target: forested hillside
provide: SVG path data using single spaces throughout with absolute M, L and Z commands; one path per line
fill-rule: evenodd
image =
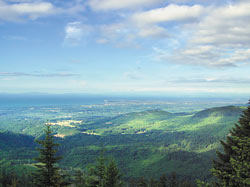
M 105 149 L 105 157 L 111 157 L 115 159 L 123 176 L 123 179 L 127 181 L 143 176 L 147 178 L 153 177 L 157 179 L 164 174 L 170 175 L 171 173 L 176 172 L 177 176 L 182 179 L 194 180 L 198 178 L 203 179 L 210 179 L 211 175 L 209 171 L 211 167 L 211 160 L 215 155 L 215 150 L 220 148 L 219 139 L 225 139 L 231 129 L 245 107 L 226 106 L 214 108 L 192 113 L 171 113 L 159 110 L 153 110 L 141 112 L 136 112 L 124 114 L 113 117 L 102 118 L 91 121 L 83 121 L 80 123 L 71 123 L 65 126 L 61 125 L 55 120 L 51 125 L 56 142 L 60 143 L 59 154 L 64 158 L 58 163 L 64 168 L 79 168 L 84 169 L 94 163 L 100 154 L 101 150 Z M 9 123 L 6 121 L 0 125 L 4 131 L 0 133 L 1 159 L 12 162 L 11 166 L 18 165 L 29 164 L 31 168 L 34 161 L 32 159 L 36 154 L 35 149 L 37 145 L 34 142 L 35 137 L 31 136 L 35 134 L 37 139 L 42 139 L 45 135 L 39 136 L 44 125 L 36 123 L 35 127 L 30 124 L 26 127 L 20 122 L 21 129 L 19 131 L 20 134 L 10 132 L 12 128 L 16 132 L 20 128 L 18 123 Z M 31 135 L 23 135 L 24 132 Z

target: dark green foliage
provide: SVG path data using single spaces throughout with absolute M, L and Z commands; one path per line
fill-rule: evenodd
M 102 148 L 100 155 L 101 156 L 97 159 L 97 163 L 94 166 L 89 169 L 89 173 L 86 179 L 86 186 L 91 187 L 121 187 L 122 185 L 121 179 L 121 175 L 117 166 L 114 160 L 112 158 L 107 164 L 106 162 L 106 158 L 104 158 L 104 151 Z
M 158 187 L 158 183 L 157 180 L 156 180 L 152 178 L 151 178 L 149 182 L 149 187 Z
M 85 183 L 85 178 L 84 173 L 80 170 L 76 170 L 74 176 L 74 183 L 75 187 L 85 187 L 86 186 Z
M 11 149 L 17 148 L 24 147 L 28 149 L 34 147 L 34 137 L 27 135 L 19 134 L 7 131 L 3 132 L 0 132 L 0 149 L 8 149 L 13 150 Z
M 166 175 L 162 175 L 159 180 L 159 182 L 158 187 L 167 187 L 167 179 Z
M 177 187 L 178 186 L 178 182 L 177 177 L 175 172 L 174 172 L 172 173 L 171 174 L 169 180 L 169 185 L 167 186 L 172 187 Z
M 97 161 L 96 165 L 95 165 L 89 169 L 89 173 L 86 182 L 86 186 L 91 187 L 102 187 L 104 186 L 105 178 L 105 172 L 106 168 L 104 154 L 102 149 L 100 156 L 97 160 Z
M 55 187 L 60 186 L 63 182 L 59 172 L 59 168 L 56 166 L 57 162 L 62 158 L 57 156 L 56 155 L 56 151 L 57 153 L 56 147 L 58 147 L 58 144 L 54 143 L 52 132 L 49 125 L 46 125 L 45 134 L 45 139 L 43 140 L 37 140 L 37 143 L 41 145 L 41 148 L 38 148 L 39 154 L 39 156 L 35 159 L 40 163 L 36 164 L 37 170 L 37 171 L 34 175 L 35 180 L 35 184 L 36 186 L 47 187 Z
M 0 181 L 1 179 L 1 186 L 5 187 L 6 186 L 9 184 L 11 184 L 11 179 L 10 175 L 7 174 L 5 169 L 1 168 Z
M 138 181 L 137 183 L 137 187 L 148 187 L 147 182 L 144 178 L 145 177 L 141 177 Z
M 1 161 L 0 162 L 0 187 L 4 187 L 14 185 L 16 184 L 17 186 L 24 187 L 33 187 L 32 182 L 32 178 L 31 173 L 28 169 L 27 171 L 27 167 L 21 167 L 20 165 L 16 166 L 17 165 L 12 165 L 12 162 L 3 160 Z
M 159 179 L 158 180 L 151 178 L 149 181 L 144 178 L 145 177 L 141 177 L 135 182 L 130 184 L 131 187 L 194 187 L 195 185 L 191 182 L 187 180 L 181 180 L 183 181 L 178 180 L 178 179 L 175 172 L 174 172 L 169 175 L 161 175 Z M 201 182 L 200 182 L 199 184 L 206 184 Z M 201 187 L 202 187 L 202 185 L 198 186 Z
M 6 170 L 2 170 L 0 174 L 0 187 L 15 187 L 22 184 L 17 178 L 15 174 L 13 172 L 7 173 Z
M 250 186 L 250 105 L 243 113 L 238 122 L 235 126 L 230 132 L 225 142 L 221 141 L 224 151 L 225 153 L 217 152 L 218 160 L 214 162 L 212 172 L 218 179 L 218 185 L 224 187 L 231 186 L 235 186 L 235 187 L 239 186 L 244 187 Z
M 120 187 L 122 186 L 121 177 L 121 176 L 119 172 L 118 168 L 114 160 L 112 159 L 109 163 L 107 167 L 106 168 L 104 179 L 104 187 Z
M 182 181 L 179 185 L 179 187 L 192 187 L 192 184 L 190 182 L 186 181 Z
M 196 180 L 196 183 L 197 187 L 211 187 L 213 186 L 209 183 L 207 183 L 205 182 L 200 180 Z

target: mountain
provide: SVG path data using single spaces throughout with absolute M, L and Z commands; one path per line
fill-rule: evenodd
M 0 132 L 0 161 L 3 159 L 11 161 L 12 166 L 13 165 L 22 163 L 26 163 L 32 161 L 36 153 L 35 149 L 36 145 L 34 141 L 34 137 L 27 135 L 19 134 L 6 131 L 4 132 Z
M 244 108 L 245 107 L 229 106 L 226 106 L 222 107 L 217 107 L 204 110 L 201 111 L 194 114 L 193 118 L 199 118 L 214 117 L 221 116 L 225 117 L 229 117 L 237 115 L 240 115 L 242 112 Z
M 157 110 L 125 114 L 109 119 L 98 121 L 90 125 L 86 126 L 84 132 L 78 133 L 72 136 L 68 136 L 60 140 L 63 146 L 61 154 L 66 155 L 61 163 L 64 165 L 78 167 L 87 166 L 89 162 L 93 162 L 101 149 L 101 145 L 105 147 L 107 156 L 115 157 L 125 176 L 129 178 L 143 175 L 156 177 L 164 173 L 170 173 L 176 171 L 181 177 L 194 178 L 207 178 L 211 177 L 209 170 L 211 166 L 211 160 L 215 155 L 215 150 L 220 148 L 219 140 L 224 139 L 238 119 L 244 107 L 226 106 L 228 107 L 220 107 L 209 109 L 194 113 L 171 113 Z
M 92 132 L 99 135 L 122 134 L 136 134 L 149 133 L 154 131 L 169 132 L 195 132 L 200 131 L 200 133 L 205 130 L 213 131 L 213 135 L 224 137 L 222 135 L 232 127 L 232 123 L 236 122 L 244 108 L 245 107 L 227 106 L 225 107 L 219 107 L 208 109 L 194 113 L 170 113 L 165 111 L 155 110 L 141 112 L 131 113 L 120 115 L 110 119 L 103 119 L 99 121 L 94 122 L 89 125 L 85 126 L 86 133 L 91 133 Z M 218 129 L 216 128 L 222 129 L 218 131 L 212 129 Z
M 219 140 L 224 139 L 228 135 L 229 131 L 237 121 L 244 107 L 228 106 L 212 108 L 192 113 L 174 113 L 158 110 L 153 110 L 123 114 L 113 117 L 99 117 L 95 118 L 91 121 L 73 122 L 72 121 L 55 122 L 52 127 L 56 137 L 56 141 L 60 144 L 59 154 L 63 156 L 63 160 L 59 163 L 64 167 L 76 167 L 85 168 L 90 164 L 94 162 L 104 147 L 105 151 L 105 156 L 115 158 L 125 178 L 129 179 L 142 176 L 147 177 L 158 177 L 162 174 L 166 173 L 168 174 L 175 171 L 179 177 L 192 179 L 201 178 L 209 179 L 211 175 L 209 171 L 211 167 L 211 160 L 215 155 L 215 150 L 220 148 Z M 35 154 L 35 148 L 34 137 L 18 134 L 22 132 L 35 135 L 41 135 L 42 124 L 38 121 L 34 125 L 28 124 L 26 129 L 25 123 L 18 127 L 18 122 L 8 124 L 2 127 L 9 129 L 15 129 L 16 133 L 2 132 L 0 136 L 1 155 L 8 159 L 13 159 L 13 152 L 18 160 L 20 158 L 25 159 L 25 153 L 28 160 Z M 24 155 L 17 154 L 21 149 Z
M 5 149 L 11 150 L 21 148 L 33 148 L 36 144 L 34 142 L 34 137 L 27 135 L 20 134 L 14 133 L 7 131 L 3 132 L 0 132 L 0 150 L 7 150 Z

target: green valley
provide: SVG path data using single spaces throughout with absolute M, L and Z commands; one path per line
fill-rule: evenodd
M 212 177 L 210 171 L 212 158 L 215 156 L 215 150 L 221 149 L 219 140 L 224 139 L 228 135 L 229 131 L 237 121 L 242 112 L 247 107 L 243 106 L 226 106 L 212 108 L 199 111 L 190 111 L 173 113 L 160 109 L 153 109 L 135 112 L 114 114 L 111 109 L 108 116 L 102 108 L 95 110 L 91 108 L 84 110 L 75 107 L 33 108 L 19 108 L 20 112 L 16 113 L 11 110 L 1 115 L 0 122 L 0 128 L 2 132 L 0 134 L 0 152 L 1 160 L 11 161 L 11 165 L 18 167 L 31 166 L 34 162 L 33 157 L 37 155 L 35 148 L 38 146 L 34 143 L 34 139 L 39 139 L 43 137 L 43 129 L 45 123 L 50 123 L 56 140 L 60 144 L 59 153 L 63 158 L 60 162 L 60 166 L 68 170 L 70 168 L 78 168 L 85 169 L 93 164 L 104 148 L 105 152 L 105 157 L 112 158 L 116 160 L 125 181 L 138 178 L 142 176 L 149 178 L 158 178 L 163 174 L 169 174 L 175 171 L 179 178 L 190 180 L 201 179 L 210 180 Z

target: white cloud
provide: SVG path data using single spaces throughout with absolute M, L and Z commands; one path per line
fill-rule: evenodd
M 65 44 L 68 44 L 73 46 L 78 45 L 84 42 L 83 39 L 87 39 L 86 38 L 90 33 L 92 29 L 89 25 L 86 25 L 80 22 L 71 22 L 67 24 L 65 28 L 65 41 L 64 39 Z
M 164 22 L 175 21 L 183 21 L 193 19 L 198 19 L 201 14 L 204 13 L 204 9 L 202 6 L 198 5 L 189 6 L 183 5 L 176 5 L 172 4 L 162 8 L 155 9 L 148 11 L 134 14 L 132 18 L 138 24 L 147 24 Z
M 169 27 L 165 25 L 169 24 L 167 23 L 171 24 L 171 22 L 175 22 L 175 25 L 179 24 L 197 21 L 205 14 L 207 10 L 202 6 L 200 5 L 186 6 L 188 5 L 180 5 L 170 4 L 170 5 L 160 8 L 149 10 L 150 11 L 138 12 L 134 13 L 129 20 L 130 24 L 134 24 L 133 25 L 137 30 L 137 36 L 144 37 L 155 37 L 162 38 L 169 37 L 170 33 L 168 31 Z M 165 26 L 161 25 L 164 22 Z
M 207 67 L 233 67 L 241 65 L 245 65 L 250 63 L 250 49 L 237 49 L 229 51 L 229 50 L 223 48 L 219 48 L 211 45 L 212 46 L 204 46 L 201 45 L 197 46 L 192 46 L 172 51 L 171 52 L 156 48 L 154 48 L 155 58 L 158 60 L 162 61 L 166 61 L 169 63 L 174 63 L 190 65 L 195 65 Z
M 250 18 L 250 2 L 246 3 L 242 3 L 218 8 L 211 12 L 208 16 L 203 19 L 197 27 L 197 32 L 194 33 L 194 37 L 192 38 L 191 42 L 195 43 L 206 44 L 211 43 L 209 44 L 220 45 L 226 47 L 241 47 L 245 46 L 250 47 L 250 26 L 249 22 Z
M 43 3 L 31 3 L 33 4 L 27 3 L 17 4 L 11 5 L 11 9 L 15 12 L 19 14 L 41 14 L 51 12 L 52 8 L 53 10 L 53 5 L 51 3 L 45 2 L 41 2 Z
M 139 7 L 151 5 L 156 4 L 163 1 L 164 0 L 90 0 L 89 3 L 90 7 L 94 10 L 100 10 L 104 11 L 111 10 L 122 9 L 127 8 L 131 9 Z
M 79 76 L 79 74 L 69 73 L 65 72 L 55 73 L 34 73 L 18 72 L 0 72 L 0 77 L 42 77 L 46 78 L 63 77 L 72 77 Z
M 0 0 L 0 19 L 10 21 L 18 21 L 22 20 L 23 17 L 27 17 L 30 19 L 36 19 L 39 17 L 45 16 L 48 15 L 53 14 L 56 12 L 56 8 L 51 3 L 47 2 L 28 2 L 10 3 L 12 4 L 4 3 L 6 2 Z
M 138 45 L 135 42 L 137 36 L 136 33 L 137 30 L 131 24 L 127 22 L 122 22 L 118 23 L 106 24 L 96 27 L 96 28 L 100 33 L 102 40 L 101 42 L 99 41 L 98 43 L 111 43 L 117 47 L 136 47 L 137 49 Z
M 140 12 L 136 12 L 131 15 L 128 13 L 118 17 L 119 22 L 113 23 L 104 24 L 99 26 L 95 26 L 95 31 L 101 35 L 97 38 L 102 38 L 95 41 L 98 43 L 112 43 L 119 47 L 125 47 L 129 46 L 140 47 L 140 45 L 137 40 L 141 38 L 145 39 L 150 38 L 165 38 L 170 36 L 168 29 L 160 24 L 166 22 L 177 21 L 181 23 L 183 22 L 192 22 L 198 20 L 206 11 L 206 9 L 200 5 L 186 6 L 188 5 L 176 5 L 172 4 L 162 8 L 153 9 L 149 11 Z M 144 4 L 159 3 L 160 1 L 152 1 L 147 0 L 143 1 L 134 1 L 126 0 L 128 1 L 104 0 L 93 0 L 89 2 L 93 9 L 101 9 L 103 10 L 124 8 L 133 7 L 137 4 L 143 3 Z
M 31 2 L 35 0 L 6 0 L 7 2 L 18 3 Z
M 62 14 L 69 15 L 75 15 L 79 13 L 80 12 L 84 11 L 85 8 L 83 3 L 82 0 L 74 0 L 70 2 L 67 3 L 58 1 L 53 1 L 33 0 L 0 0 L 0 20 L 7 21 L 24 21 L 28 19 L 35 20 L 41 17 L 44 17 L 52 15 L 58 15 Z
M 140 28 L 138 34 L 139 36 L 144 37 L 158 37 L 162 38 L 163 37 L 167 37 L 169 36 L 166 30 L 166 29 L 163 28 L 156 25 L 147 25 L 149 26 L 138 27 Z
M 223 76 L 216 76 L 198 77 L 181 77 L 173 79 L 168 80 L 167 82 L 170 83 L 175 84 L 173 83 L 184 84 L 198 84 L 209 85 L 222 86 L 226 84 L 233 85 L 231 84 L 241 85 L 245 85 L 245 86 L 250 84 L 250 77 L 230 77 L 229 75 Z
M 149 85 L 123 85 L 119 84 L 112 87 L 112 91 L 119 92 L 133 92 L 131 93 L 139 92 L 158 93 L 156 94 L 163 93 L 170 93 L 172 92 L 177 94 L 178 95 L 181 93 L 185 95 L 186 94 L 201 93 L 211 93 L 216 94 L 220 93 L 227 94 L 238 94 L 236 93 L 245 94 L 243 93 L 249 94 L 250 92 L 250 88 L 245 86 L 243 87 L 237 87 L 237 89 L 234 87 L 227 85 L 229 86 L 219 87 L 214 87 L 213 85 L 209 86 L 204 84 L 203 87 L 201 84 L 200 86 L 188 85 L 182 86 L 184 85 L 176 85 L 176 84 L 171 86 L 153 85 L 155 86 Z M 104 89 L 106 88 L 105 86 Z
M 220 15 L 223 18 L 230 18 L 228 19 L 235 18 L 242 18 L 250 16 L 250 10 L 249 12 L 250 4 L 248 0 L 248 2 L 246 1 L 245 3 L 241 3 L 232 5 L 233 4 L 225 6 L 227 7 L 222 7 L 215 10 L 213 13 L 216 16 Z
M 155 50 L 156 58 L 168 62 L 202 66 L 219 67 L 230 67 L 248 64 L 250 63 L 250 58 L 249 54 L 250 46 L 250 26 L 249 22 L 250 18 L 250 1 L 246 2 L 240 2 L 235 4 L 225 5 L 217 7 L 207 7 L 203 16 L 197 18 L 197 22 L 181 24 L 179 30 L 178 34 L 186 33 L 185 37 L 180 37 L 176 35 L 172 36 L 183 43 L 185 40 L 185 44 L 176 49 L 169 50 L 169 49 L 164 50 L 165 47 Z

